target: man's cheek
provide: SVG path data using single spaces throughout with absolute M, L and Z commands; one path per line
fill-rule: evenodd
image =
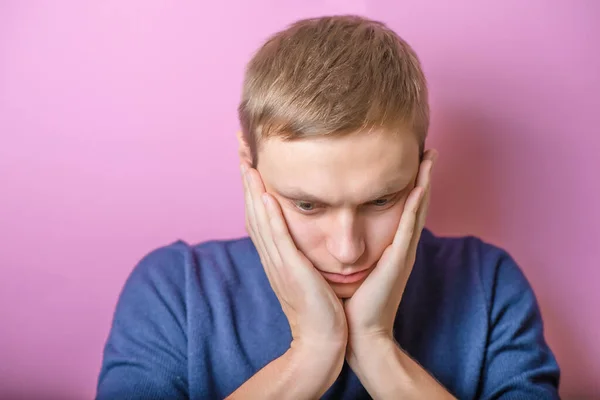
M 393 240 L 398 227 L 401 216 L 402 215 L 403 205 L 400 205 L 392 208 L 386 212 L 380 214 L 373 218 L 369 222 L 369 232 L 367 237 L 370 238 L 371 246 L 382 252 L 387 246 L 391 244 Z
M 283 215 L 292 238 L 297 247 L 303 252 L 308 251 L 312 246 L 311 242 L 316 242 L 317 231 L 315 233 L 315 225 L 309 221 L 307 217 L 301 215 L 288 207 L 282 206 Z

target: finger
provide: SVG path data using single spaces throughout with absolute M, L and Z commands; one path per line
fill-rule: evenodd
M 403 212 L 393 242 L 397 249 L 408 249 L 414 236 L 416 225 L 422 217 L 422 204 L 427 201 L 429 181 L 429 173 L 432 163 L 438 153 L 433 150 L 427 150 L 424 154 L 422 161 L 420 163 L 415 186 L 405 204 Z M 418 196 L 417 210 L 412 209 L 415 203 L 411 203 L 411 196 Z M 406 223 L 413 223 L 412 227 L 407 226 Z M 422 194 L 415 194 L 420 191 Z M 413 219 L 413 213 L 415 214 Z
M 401 259 L 405 258 L 409 249 L 415 232 L 419 209 L 425 194 L 424 187 L 418 186 L 412 190 L 407 199 L 392 246 L 395 254 L 394 261 L 397 262 Z
M 276 272 L 281 283 L 286 289 L 286 293 L 289 297 L 298 299 L 306 296 L 307 290 L 315 290 L 315 285 L 311 283 L 311 274 L 316 272 L 310 268 L 306 268 L 306 264 L 302 262 L 302 256 L 292 239 L 286 224 L 279 204 L 275 198 L 267 193 L 263 193 L 263 200 L 267 213 L 272 235 L 273 241 L 281 257 L 282 262 Z M 294 308 L 293 304 L 288 304 L 289 307 Z
M 424 197 L 418 213 L 417 227 L 421 228 L 424 226 L 428 211 L 430 202 L 431 194 L 431 179 L 433 167 L 433 162 L 429 167 L 427 171 L 427 181 L 424 187 L 425 192 L 424 193 Z
M 416 251 L 416 248 L 420 239 L 421 233 L 426 221 L 431 195 L 431 189 L 432 171 L 438 156 L 437 150 L 428 150 L 427 155 L 424 159 L 419 172 L 419 185 L 424 188 L 424 193 L 418 213 L 416 223 L 415 231 L 411 240 L 410 251 Z
M 248 170 L 248 166 L 242 164 L 241 168 L 242 170 L 242 176 L 244 191 L 246 214 L 246 222 L 251 235 L 253 239 L 258 241 L 258 235 L 255 212 L 254 209 L 254 201 L 252 197 L 252 193 L 247 175 Z M 263 243 L 255 243 L 257 246 L 261 246 Z
M 270 260 L 276 267 L 281 265 L 281 257 L 273 240 L 265 206 L 262 199 L 263 194 L 266 193 L 265 189 L 259 174 L 255 169 L 248 169 L 247 174 L 253 206 L 256 228 L 258 232 L 264 248 Z
M 252 221 L 248 224 L 251 225 L 250 231 L 252 232 L 251 236 L 259 254 L 264 271 L 276 297 L 281 305 L 285 308 L 285 299 L 281 297 L 282 282 L 277 269 L 274 265 L 271 254 L 267 248 L 259 227 L 255 204 L 262 206 L 260 199 L 253 195 L 252 180 L 247 174 L 251 168 L 247 165 L 243 165 L 242 170 L 246 203 L 247 219 Z
M 290 234 L 279 204 L 276 199 L 266 192 L 263 196 L 263 200 L 267 210 L 269 223 L 274 244 L 277 248 L 279 253 L 282 258 L 294 264 L 292 267 L 300 267 L 300 259 L 299 252 Z
M 428 149 L 424 154 L 423 159 L 420 164 L 418 173 L 417 178 L 416 186 L 419 186 L 424 188 L 428 185 L 429 179 L 429 174 L 430 170 L 434 163 L 437 158 L 437 151 L 432 149 Z
M 256 215 L 256 203 L 260 203 L 260 201 L 256 201 L 248 174 L 250 169 L 247 165 L 242 165 L 242 172 L 243 176 L 247 224 L 249 227 L 250 235 L 256 247 L 265 271 L 270 282 L 273 283 L 273 276 L 270 265 L 273 263 L 266 247 L 259 228 Z
M 430 149 L 426 151 L 420 164 L 415 187 L 419 187 L 424 190 L 423 199 L 420 206 L 415 223 L 417 224 L 417 229 L 424 220 L 426 215 L 429 202 L 431 175 L 431 171 L 436 158 L 437 158 L 437 151 Z
M 254 239 L 254 225 L 251 220 L 252 218 L 251 214 L 252 210 L 252 201 L 250 197 L 250 191 L 248 186 L 248 182 L 246 178 L 246 172 L 249 167 L 245 164 L 240 164 L 240 167 L 242 180 L 244 196 L 245 214 L 245 221 L 246 229 L 249 235 Z

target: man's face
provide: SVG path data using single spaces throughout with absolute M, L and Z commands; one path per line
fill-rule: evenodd
M 392 134 L 381 132 L 360 133 L 334 138 L 319 137 L 292 141 L 283 141 L 277 138 L 268 139 L 260 145 L 258 168 L 267 191 L 276 197 L 280 204 L 291 235 L 297 246 L 329 283 L 338 297 L 343 298 L 351 297 L 375 265 L 388 245 L 392 243 L 406 200 L 415 183 L 419 165 L 418 144 L 415 136 L 407 132 Z M 364 273 L 347 276 L 359 271 Z

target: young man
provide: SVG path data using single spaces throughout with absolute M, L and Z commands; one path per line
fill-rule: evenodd
M 249 238 L 227 241 L 213 241 L 194 246 L 179 242 L 152 252 L 134 269 L 121 294 L 106 347 L 98 387 L 98 399 L 223 399 L 400 399 L 558 399 L 559 367 L 544 338 L 542 321 L 534 293 L 518 266 L 506 252 L 473 237 L 441 238 L 423 228 L 430 192 L 430 176 L 438 153 L 424 148 L 429 119 L 426 83 L 418 59 L 410 46 L 381 23 L 358 17 L 346 16 L 302 20 L 273 36 L 255 55 L 248 66 L 239 112 L 242 129 L 239 138 Z

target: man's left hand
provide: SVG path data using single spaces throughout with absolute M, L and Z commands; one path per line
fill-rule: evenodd
M 350 366 L 372 397 L 386 399 L 405 398 L 452 399 L 453 397 L 426 371 L 397 345 L 393 333 L 393 328 L 398 309 L 416 258 L 417 248 L 425 221 L 429 202 L 432 169 L 437 157 L 436 150 L 428 150 L 421 161 L 415 185 L 407 198 L 393 242 L 386 249 L 374 269 L 350 299 L 346 300 L 344 305 L 348 326 L 348 339 L 346 358 Z
M 415 186 L 410 193 L 405 203 L 404 208 L 393 242 L 386 248 L 374 269 L 353 295 L 344 305 L 349 327 L 349 352 L 356 345 L 374 340 L 387 339 L 393 340 L 393 327 L 396 314 L 416 257 L 416 250 L 425 221 L 426 217 L 430 194 L 431 171 L 438 153 L 434 150 L 428 150 L 424 155 L 419 168 Z

